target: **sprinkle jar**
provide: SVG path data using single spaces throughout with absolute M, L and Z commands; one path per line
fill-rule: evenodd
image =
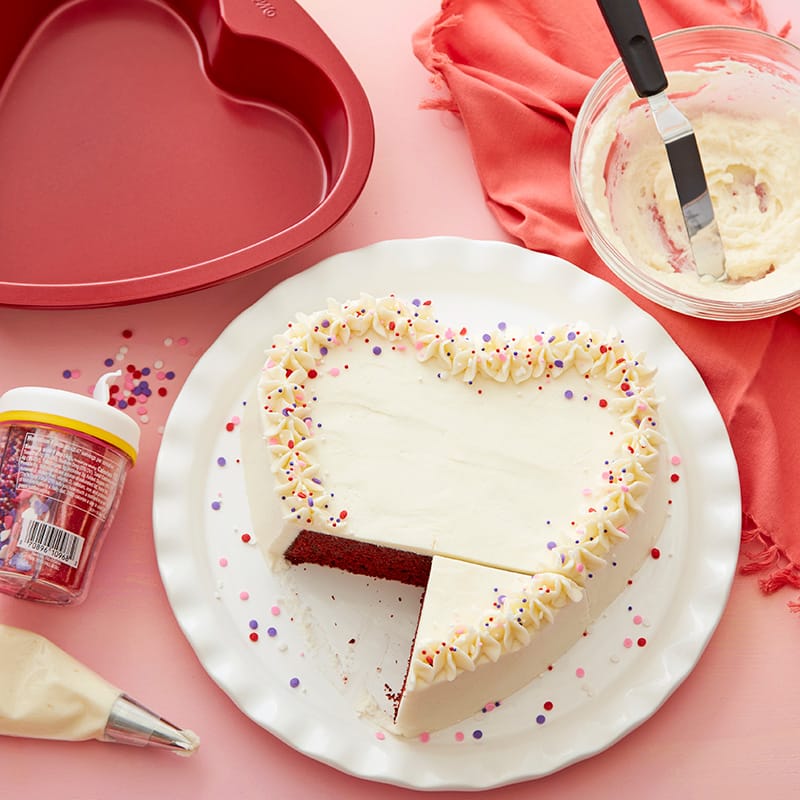
M 101 377 L 93 397 L 44 387 L 18 387 L 0 396 L 0 592 L 24 599 L 59 605 L 78 604 L 85 599 L 99 551 L 117 508 L 128 470 L 134 465 L 138 453 L 139 427 L 133 419 L 104 402 L 101 392 L 108 389 Z

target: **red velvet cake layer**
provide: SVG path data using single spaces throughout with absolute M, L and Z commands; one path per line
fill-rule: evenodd
M 427 585 L 431 562 L 431 557 L 409 552 L 356 541 L 345 538 L 303 530 L 283 554 L 286 560 L 293 564 L 312 563 L 337 568 L 354 574 L 399 581 L 406 584 L 423 587 Z

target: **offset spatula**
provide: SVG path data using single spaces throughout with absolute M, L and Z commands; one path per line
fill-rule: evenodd
M 656 126 L 665 145 L 690 243 L 697 274 L 720 279 L 726 278 L 725 256 L 694 131 L 688 119 L 675 107 L 666 94 L 668 82 L 638 0 L 597 0 L 598 4 L 638 96 L 648 100 Z

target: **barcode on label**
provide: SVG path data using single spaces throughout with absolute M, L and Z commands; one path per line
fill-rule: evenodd
M 45 555 L 72 567 L 77 567 L 79 562 L 84 540 L 79 536 L 67 530 L 41 520 L 27 519 L 23 523 L 18 543 L 19 547 Z

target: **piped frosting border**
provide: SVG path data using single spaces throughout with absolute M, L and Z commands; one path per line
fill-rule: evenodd
M 329 299 L 327 308 L 308 315 L 300 313 L 272 342 L 258 385 L 261 418 L 277 492 L 286 520 L 318 532 L 346 536 L 347 509 L 338 509 L 322 481 L 308 409 L 309 392 L 327 353 L 367 333 L 376 334 L 392 345 L 401 344 L 414 350 L 420 362 L 434 361 L 438 369 L 469 383 L 484 378 L 500 383 L 519 383 L 548 376 L 555 379 L 569 369 L 602 381 L 610 391 L 609 408 L 620 420 L 622 430 L 590 507 L 577 521 L 573 544 L 554 546 L 547 555 L 547 570 L 535 573 L 524 590 L 508 595 L 500 606 L 495 603 L 471 626 L 453 626 L 442 642 L 415 642 L 406 688 L 443 679 L 453 680 L 460 671 L 472 671 L 484 660 L 496 661 L 501 655 L 527 645 L 537 630 L 552 621 L 557 610 L 582 598 L 587 574 L 605 565 L 604 556 L 618 543 L 627 539 L 626 526 L 641 509 L 640 502 L 653 480 L 663 439 L 658 429 L 658 401 L 653 383 L 655 371 L 630 352 L 618 336 L 594 331 L 583 326 L 562 326 L 513 338 L 499 329 L 473 341 L 463 328 L 457 331 L 439 324 L 430 301 L 404 302 L 393 295 L 377 298 L 363 293 L 358 300 L 341 303 Z

